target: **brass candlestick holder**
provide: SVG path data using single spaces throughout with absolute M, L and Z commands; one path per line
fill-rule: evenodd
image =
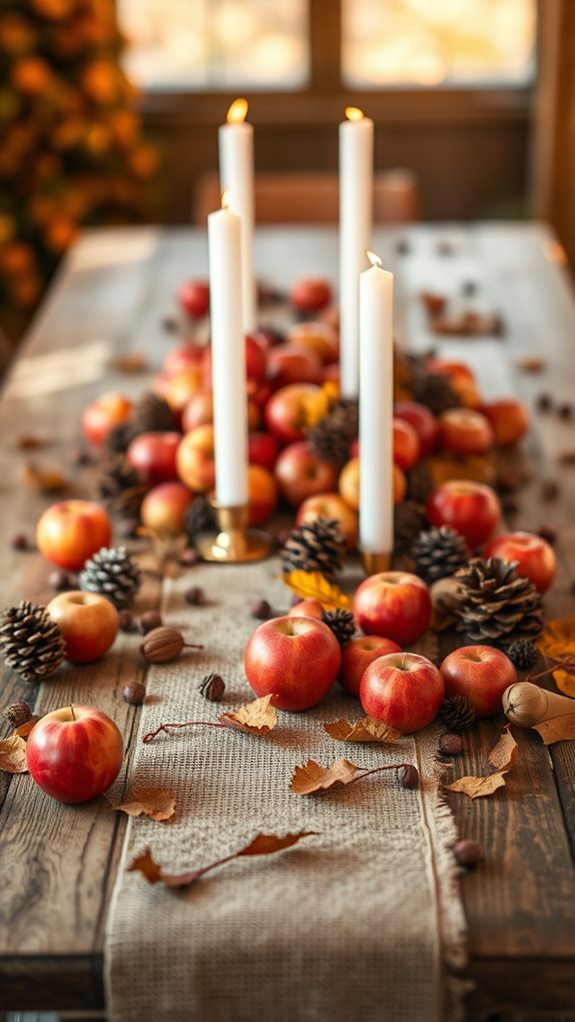
M 203 560 L 211 562 L 228 563 L 242 563 L 264 559 L 272 552 L 272 538 L 266 533 L 259 530 L 248 529 L 249 511 L 248 506 L 224 507 L 215 502 L 214 507 L 216 512 L 218 532 L 202 534 L 196 538 L 196 547 Z
M 361 555 L 364 569 L 367 576 L 390 570 L 391 565 L 391 552 L 372 552 L 362 551 Z

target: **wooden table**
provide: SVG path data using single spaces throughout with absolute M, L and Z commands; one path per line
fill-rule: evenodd
M 8 544 L 13 533 L 32 530 L 40 511 L 52 501 L 30 491 L 20 481 L 21 464 L 29 455 L 17 450 L 18 437 L 25 433 L 49 435 L 52 445 L 32 456 L 36 462 L 66 465 L 80 441 L 79 415 L 88 398 L 108 388 L 140 394 L 148 378 L 122 375 L 109 366 L 112 355 L 143 352 L 155 371 L 174 342 L 161 321 L 174 310 L 174 291 L 183 278 L 207 272 L 206 243 L 203 232 L 188 230 L 119 229 L 90 233 L 73 249 L 15 364 L 0 409 L 1 603 L 9 606 L 24 597 L 43 604 L 51 596 L 47 566 L 37 554 L 16 552 Z M 575 875 L 573 864 L 575 833 L 575 743 L 561 743 L 546 750 L 537 734 L 520 733 L 520 767 L 511 772 L 504 794 L 471 803 L 460 795 L 449 798 L 462 836 L 478 838 L 485 851 L 486 863 L 461 878 L 469 930 L 469 977 L 477 982 L 469 1001 L 470 1018 L 514 1010 L 564 1011 L 575 1008 Z M 0 776 L 0 1009 L 103 1009 L 103 932 L 126 821 L 102 799 L 71 811 L 45 798 L 26 777 Z M 571 401 L 575 392 L 575 302 L 549 232 L 537 225 L 485 225 L 468 227 L 422 226 L 378 234 L 373 246 L 397 275 L 397 333 L 400 344 L 423 351 L 436 342 L 428 332 L 418 292 L 424 288 L 455 293 L 470 280 L 477 285 L 477 300 L 501 311 L 507 328 L 503 339 L 444 341 L 441 352 L 473 364 L 486 395 L 519 394 L 531 405 L 543 390 L 558 403 Z M 531 478 L 517 496 L 520 507 L 512 526 L 536 529 L 551 522 L 558 530 L 559 575 L 547 605 L 549 615 L 562 616 L 575 605 L 575 467 L 560 467 L 559 455 L 575 451 L 574 423 L 553 414 L 535 415 L 528 445 Z M 337 236 L 334 230 L 270 229 L 257 233 L 257 266 L 275 288 L 308 274 L 337 279 Z M 128 739 L 128 762 L 138 714 L 118 697 L 128 669 L 122 638 L 102 664 L 77 669 L 79 682 L 116 720 Z M 481 771 L 501 724 L 488 720 L 480 725 L 464 764 L 466 773 Z M 38 690 L 5 671 L 0 703 L 34 699 Z M 547 365 L 540 375 L 517 371 L 517 362 L 523 356 L 543 356 Z M 560 499 L 543 503 L 540 484 L 550 477 L 559 480 Z M 84 494 L 91 470 L 75 468 L 72 489 Z M 43 686 L 42 705 L 57 704 L 57 683 Z

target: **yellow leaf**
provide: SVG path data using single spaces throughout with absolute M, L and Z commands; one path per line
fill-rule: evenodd
M 310 429 L 329 412 L 330 402 L 328 394 L 322 388 L 315 393 L 307 394 L 302 395 L 301 401 L 303 425 L 304 430 Z
M 558 689 L 570 697 L 575 698 L 575 675 L 562 668 L 558 668 L 552 672 L 553 677 Z
M 558 660 L 566 660 L 575 656 L 575 611 L 567 617 L 562 619 L 555 619 L 547 622 L 540 637 L 537 641 L 537 645 L 540 651 L 551 659 Z
M 341 609 L 350 609 L 351 605 L 350 597 L 343 593 L 337 585 L 331 583 L 319 572 L 306 572 L 302 570 L 296 570 L 283 575 L 283 581 L 294 593 L 302 598 L 316 598 L 326 610 Z

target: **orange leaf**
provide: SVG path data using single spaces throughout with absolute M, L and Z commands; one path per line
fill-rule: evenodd
M 541 652 L 551 659 L 560 660 L 566 660 L 570 657 L 575 657 L 575 612 L 565 618 L 550 620 L 546 624 L 541 635 L 537 641 L 537 645 Z
M 349 784 L 361 768 L 347 760 L 342 758 L 336 761 L 328 767 L 323 767 L 311 758 L 304 766 L 296 766 L 290 784 L 290 790 L 299 795 L 308 795 L 314 793 L 320 793 L 331 788 Z
M 248 733 L 259 735 L 265 735 L 276 727 L 278 718 L 276 709 L 270 705 L 273 695 L 268 695 L 242 705 L 236 711 L 223 714 L 219 717 L 219 721 L 229 727 Z
M 18 727 L 14 729 L 13 736 L 18 736 L 27 739 L 30 733 L 34 727 L 37 722 L 38 718 L 32 718 Z
M 499 788 L 505 785 L 505 778 L 503 772 L 496 772 L 486 777 L 464 776 L 451 784 L 445 786 L 447 790 L 463 793 L 472 800 L 479 797 L 488 796 L 492 794 Z
M 575 740 L 575 712 L 571 714 L 566 714 L 553 718 L 549 718 L 533 725 L 533 729 L 537 731 L 541 736 L 545 745 L 549 745 L 558 741 L 571 740 Z
M 19 450 L 25 451 L 38 449 L 49 445 L 51 441 L 46 437 L 28 433 L 24 433 L 18 436 L 16 444 Z
M 58 492 L 66 488 L 68 484 L 68 480 L 64 474 L 58 469 L 40 469 L 31 463 L 27 462 L 22 466 L 22 479 L 25 484 L 43 493 L 47 493 Z
M 325 610 L 342 609 L 349 609 L 351 605 L 350 597 L 343 593 L 338 586 L 330 583 L 321 572 L 307 572 L 298 570 L 283 575 L 283 582 L 297 595 L 303 598 L 317 598 Z
M 164 873 L 162 869 L 154 860 L 148 848 L 127 867 L 127 871 L 137 871 L 142 873 L 150 883 L 154 884 L 160 882 L 168 887 L 177 889 L 190 886 L 208 872 L 219 866 L 242 856 L 253 856 L 266 855 L 290 848 L 306 837 L 315 835 L 317 832 L 303 832 L 288 834 L 282 837 L 266 834 L 259 834 L 245 847 L 204 867 L 177 875 Z
M 124 812 L 130 816 L 135 817 L 145 815 L 158 822 L 166 822 L 174 817 L 176 800 L 168 790 L 164 789 L 141 788 L 132 790 L 132 800 L 119 804 L 111 803 L 113 809 Z
M 323 726 L 328 735 L 337 741 L 360 742 L 394 742 L 402 737 L 402 733 L 382 722 L 367 716 L 353 723 L 343 719 L 330 722 L 324 722 Z
M 17 735 L 14 735 L 0 742 L 0 770 L 13 774 L 18 773 L 24 773 L 28 770 L 26 758 L 26 742 L 23 737 Z
M 573 673 L 568 671 L 563 668 L 558 668 L 551 673 L 558 689 L 571 698 L 575 697 L 575 677 Z

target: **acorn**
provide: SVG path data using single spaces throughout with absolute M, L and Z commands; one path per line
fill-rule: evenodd
M 202 645 L 186 643 L 182 635 L 177 629 L 167 626 L 161 626 L 149 631 L 139 649 L 150 663 L 162 663 L 176 659 L 182 652 L 184 648 L 203 649 Z

